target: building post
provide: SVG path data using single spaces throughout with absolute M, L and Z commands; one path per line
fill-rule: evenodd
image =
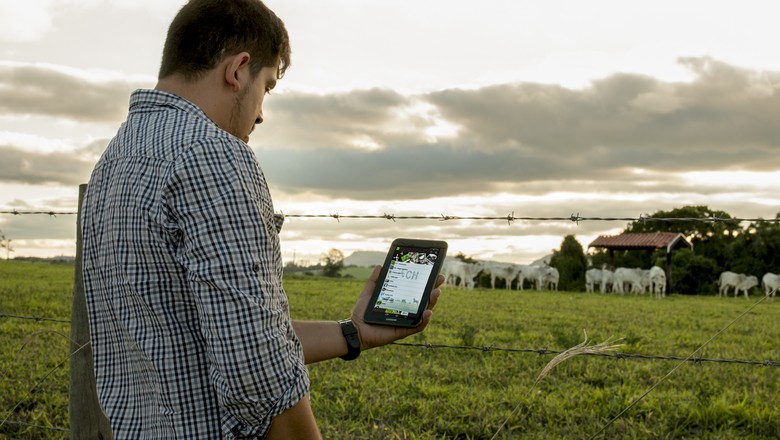
M 666 259 L 666 266 L 665 270 L 666 274 L 666 295 L 669 295 L 671 292 L 671 288 L 672 266 L 672 250 L 667 248 Z
M 87 185 L 82 183 L 79 187 L 78 205 L 75 274 L 72 308 L 71 327 L 71 342 L 69 406 L 70 428 L 71 438 L 75 440 L 112 440 L 113 436 L 107 419 L 98 403 L 93 365 L 85 295 L 82 271 L 83 261 L 83 250 L 81 226 L 82 222 L 82 205 Z

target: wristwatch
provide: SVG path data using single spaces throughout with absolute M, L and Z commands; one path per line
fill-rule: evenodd
M 348 354 L 339 357 L 344 360 L 354 360 L 360 355 L 361 347 L 359 335 L 357 329 L 350 319 L 338 321 L 343 335 L 346 341 L 348 349 Z

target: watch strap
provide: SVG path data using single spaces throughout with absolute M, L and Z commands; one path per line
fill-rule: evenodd
M 348 360 L 354 360 L 360 355 L 361 349 L 361 345 L 359 335 L 357 329 L 351 319 L 338 321 L 343 335 L 347 344 L 348 352 L 346 355 L 340 356 L 341 359 Z

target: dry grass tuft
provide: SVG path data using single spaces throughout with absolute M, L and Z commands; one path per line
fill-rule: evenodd
M 541 371 L 533 385 L 526 395 L 530 395 L 534 388 L 558 365 L 564 361 L 572 357 L 585 354 L 596 354 L 614 352 L 624 344 L 615 344 L 622 339 L 609 338 L 605 341 L 600 343 L 591 345 L 592 340 L 588 339 L 587 333 L 584 331 L 584 341 L 581 343 L 562 352 L 553 358 Z M 491 439 L 493 440 L 497 439 L 499 434 L 510 419 L 515 416 L 521 405 L 519 402 L 512 412 L 503 422 Z
M 588 339 L 587 333 L 584 331 L 584 341 L 581 343 L 564 351 L 553 358 L 543 369 L 538 376 L 532 388 L 539 384 L 550 372 L 554 368 L 559 364 L 568 359 L 575 356 L 585 354 L 594 354 L 614 352 L 624 344 L 614 344 L 622 339 L 613 340 L 611 337 L 605 341 L 594 345 L 590 345 L 592 341 Z

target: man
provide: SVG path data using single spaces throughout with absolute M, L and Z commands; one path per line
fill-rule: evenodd
M 421 326 L 411 329 L 366 325 L 361 319 L 378 275 L 377 267 L 367 282 L 348 322 L 292 322 L 282 284 L 282 264 L 277 230 L 280 226 L 263 175 L 247 142 L 255 125 L 263 121 L 262 102 L 290 64 L 290 46 L 284 24 L 259 0 L 190 0 L 175 17 L 167 34 L 157 88 L 133 92 L 128 117 L 94 169 L 83 206 L 84 273 L 98 395 L 117 439 L 320 438 L 307 395 L 310 384 L 305 364 L 338 357 L 353 359 L 361 350 L 380 346 L 422 330 L 427 325 L 440 291 L 435 288 Z

